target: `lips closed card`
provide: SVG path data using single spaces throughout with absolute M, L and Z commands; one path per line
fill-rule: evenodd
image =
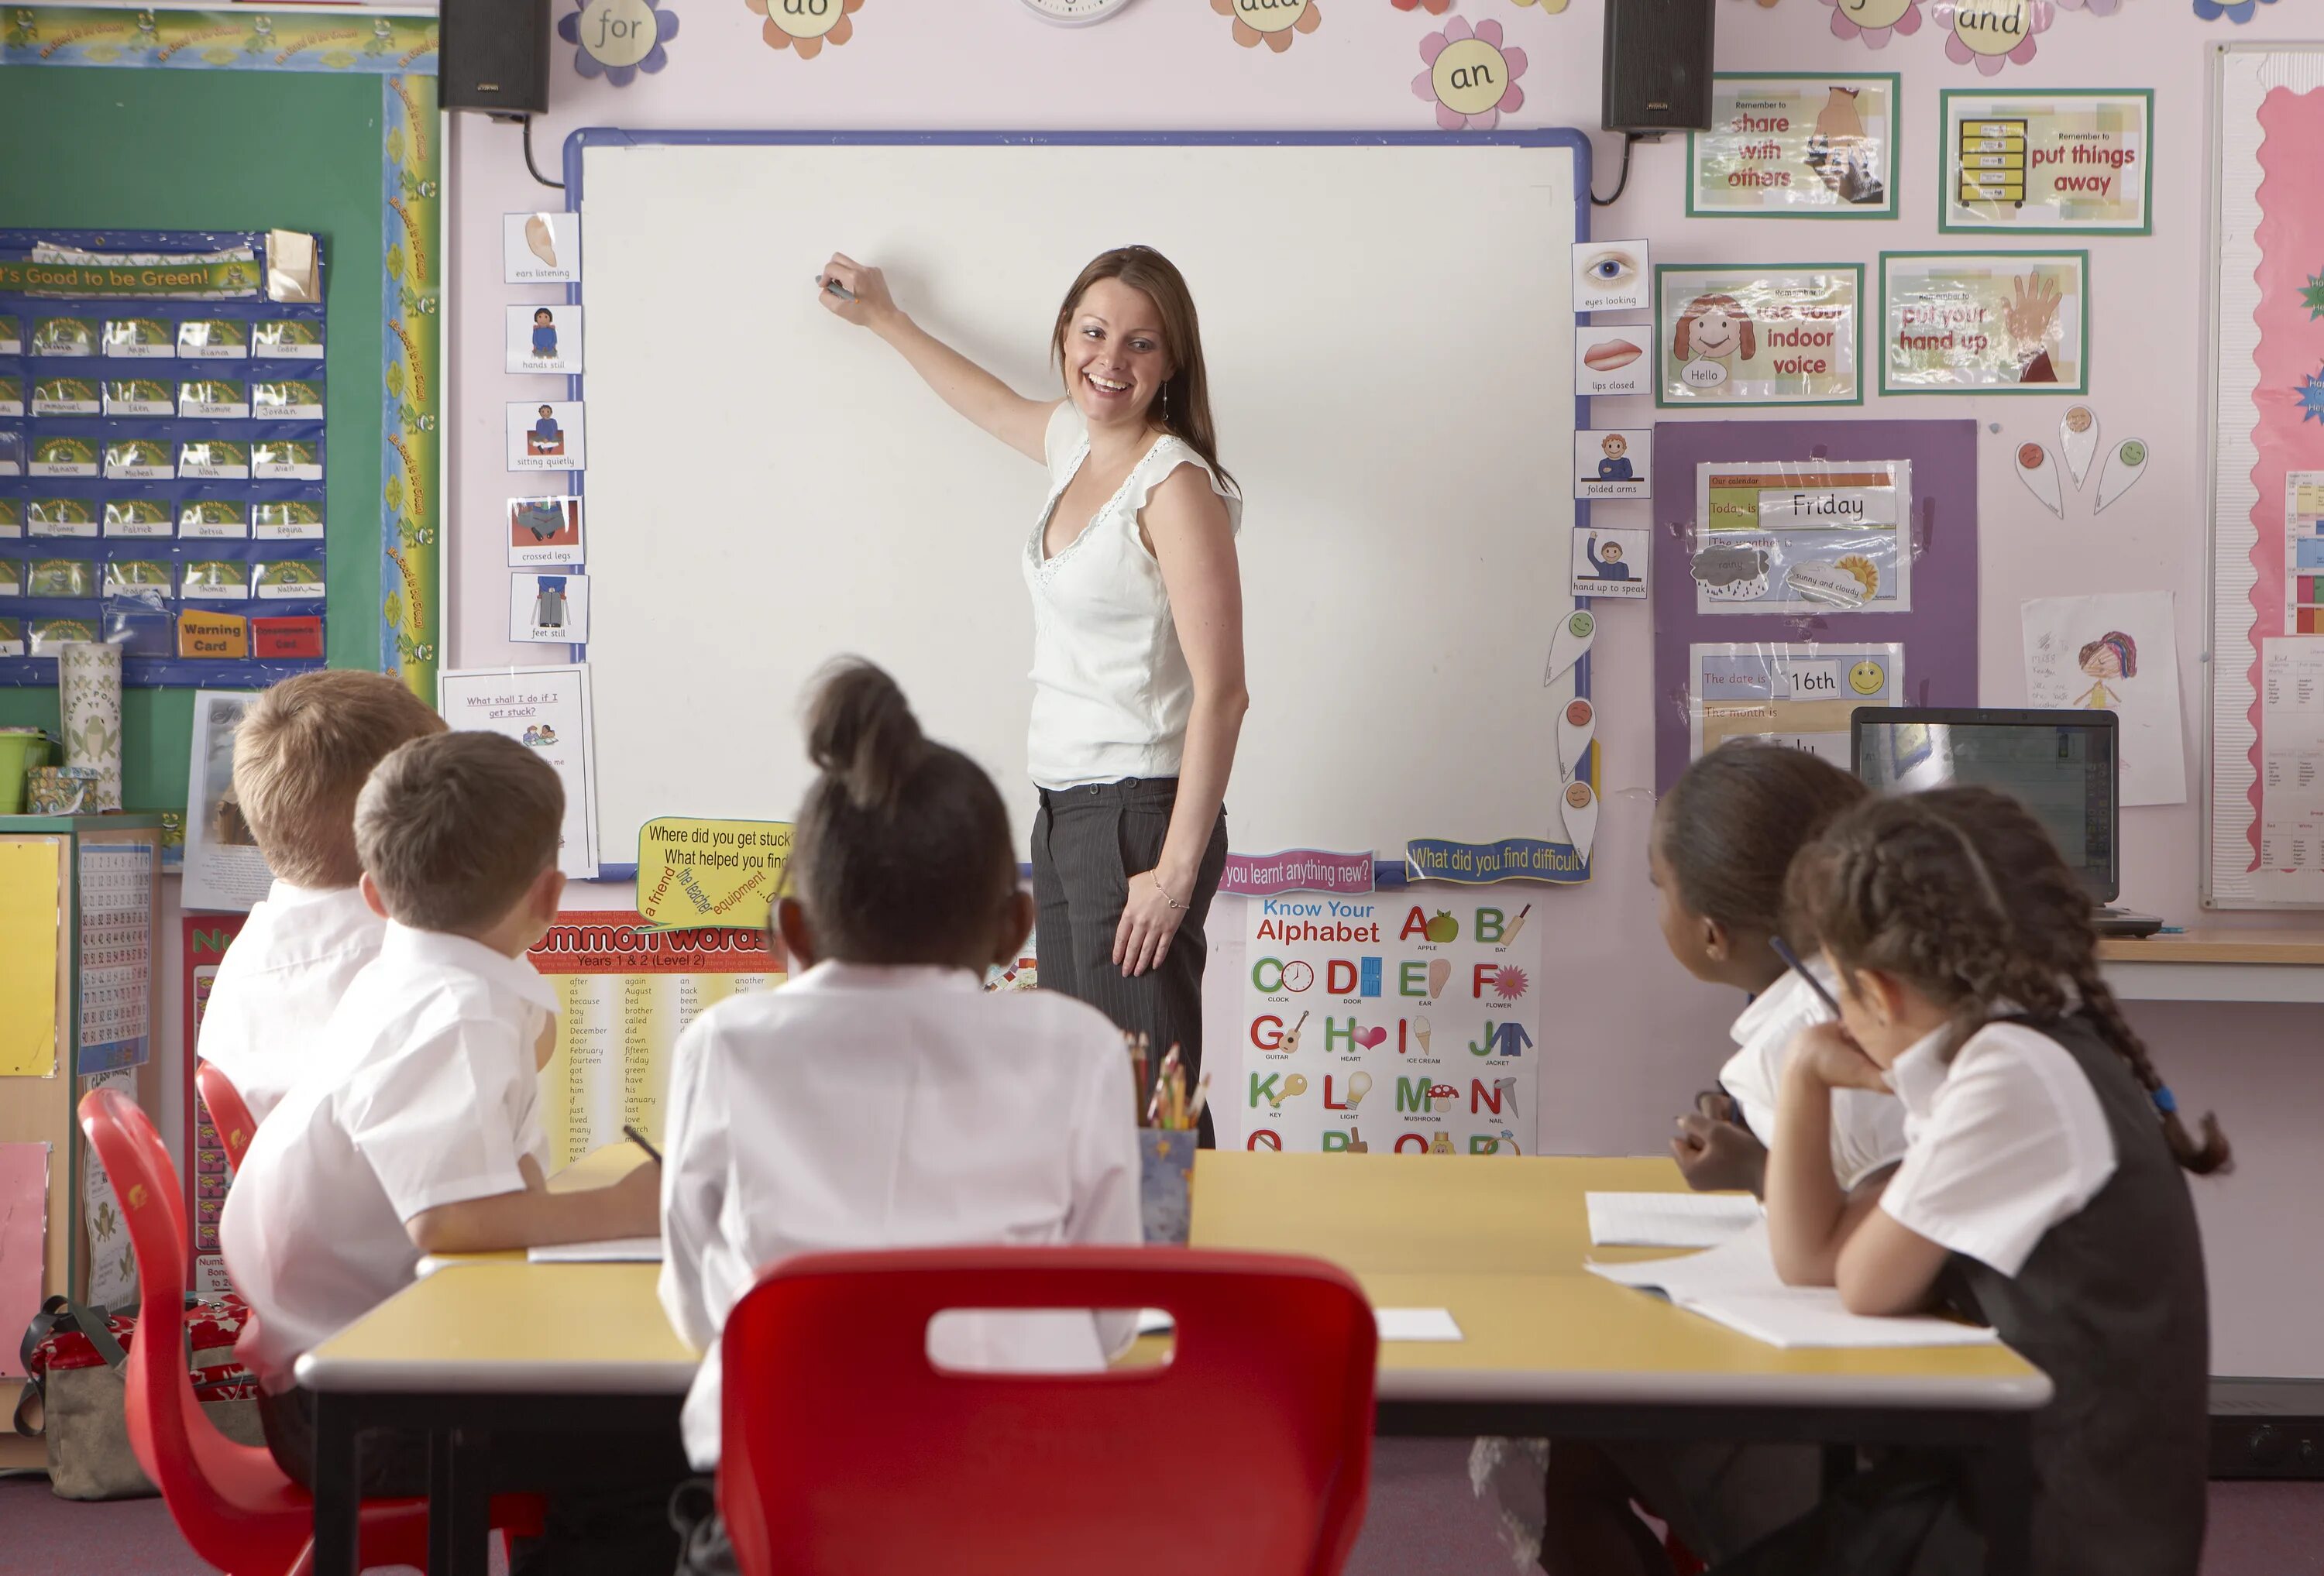
M 1654 391 L 1655 363 L 1646 346 L 1653 336 L 1650 326 L 1640 325 L 1582 329 L 1576 337 L 1576 390 L 1582 396 L 1646 395 Z

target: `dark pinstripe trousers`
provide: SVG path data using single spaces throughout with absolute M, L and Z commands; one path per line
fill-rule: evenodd
M 1226 862 L 1227 834 L 1223 810 L 1212 832 L 1183 920 L 1160 966 L 1135 978 L 1124 977 L 1111 954 L 1130 876 L 1154 869 L 1167 837 L 1177 779 L 1157 778 L 1043 791 L 1032 840 L 1032 863 L 1038 911 L 1036 948 L 1040 988 L 1062 991 L 1099 1009 L 1124 1031 L 1141 1031 L 1150 1036 L 1156 1072 L 1167 1047 L 1176 1044 L 1188 1072 L 1190 1094 L 1202 1064 L 1202 982 L 1207 952 L 1204 925 Z M 1204 1147 L 1211 1141 L 1207 1111 L 1202 1123 Z

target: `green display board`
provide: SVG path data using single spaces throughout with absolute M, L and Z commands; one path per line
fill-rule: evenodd
M 382 308 L 381 83 L 376 76 L 0 66 L 0 212 L 15 226 L 217 230 L 282 228 L 317 233 L 324 240 L 327 293 L 327 660 L 330 666 L 376 668 L 379 663 Z M 124 800 L 132 811 L 183 808 L 193 705 L 189 690 L 130 688 L 124 695 Z M 0 725 L 59 726 L 54 689 L 0 689 Z

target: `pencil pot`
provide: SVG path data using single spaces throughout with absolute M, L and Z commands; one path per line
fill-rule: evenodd
M 1185 1245 L 1188 1240 L 1190 1222 L 1190 1186 L 1198 1135 L 1195 1129 L 1139 1129 L 1139 1137 L 1141 1161 L 1140 1198 L 1143 1240 L 1148 1244 Z

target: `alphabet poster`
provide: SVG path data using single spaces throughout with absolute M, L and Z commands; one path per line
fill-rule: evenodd
M 1858 372 L 1861 347 L 1863 267 L 1859 264 L 1806 264 L 1784 269 L 1750 265 L 1656 266 L 1656 327 L 1661 369 L 1655 401 L 1665 408 L 1720 404 L 1861 404 L 1863 395 Z
M 1894 217 L 1897 211 L 1895 153 L 1898 77 L 1859 73 L 1797 78 L 1764 72 L 1715 75 L 1710 131 L 1690 134 L 1688 214 L 1692 217 Z
M 1532 901 L 1521 898 L 1480 899 L 1464 891 L 1436 899 L 1407 891 L 1343 898 L 1303 894 L 1250 900 L 1240 1088 L 1212 1087 L 1213 1104 L 1238 1106 L 1245 1148 L 1331 1153 L 1426 1153 L 1488 1156 L 1531 1153 L 1535 1130 L 1543 928 Z
M 2109 709 L 2119 716 L 2121 805 L 2183 804 L 2188 797 L 2172 594 L 2159 591 L 2028 600 L 2021 606 L 2028 704 L 2034 707 Z
M 1738 741 L 1808 750 L 1842 769 L 1850 768 L 1852 715 L 1857 707 L 1905 705 L 1904 645 L 1900 641 L 1874 644 L 1692 644 L 1691 756 Z
M 1906 613 L 1912 610 L 1911 462 L 1835 460 L 1828 462 L 1728 462 L 1697 466 L 1695 531 L 1690 567 L 1696 585 L 1696 612 L 1705 614 Z
M 1941 92 L 1944 189 L 1940 213 L 1941 230 L 2146 235 L 2152 231 L 2152 90 L 2083 91 L 1989 90 Z
M 1885 394 L 1970 392 L 2087 393 L 2089 303 L 2087 252 L 2007 253 L 1885 253 L 1881 254 L 1882 305 L 1880 390 Z

